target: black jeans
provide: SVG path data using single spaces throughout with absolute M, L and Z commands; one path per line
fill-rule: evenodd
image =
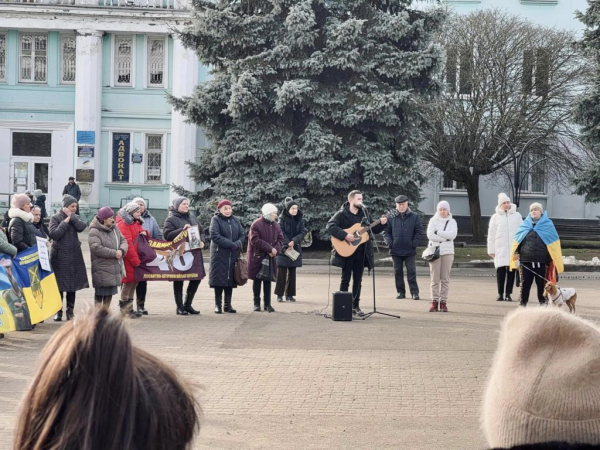
M 365 265 L 365 252 L 359 250 L 353 255 L 345 259 L 344 263 L 344 267 L 342 267 L 342 273 L 340 287 L 340 291 L 348 292 L 351 277 L 353 282 L 352 286 L 353 302 L 353 307 L 358 307 L 360 302 L 361 286 Z
M 261 290 L 262 286 L 264 290 L 264 305 L 267 306 L 271 304 L 271 280 L 253 280 L 253 294 L 255 299 L 259 299 L 258 303 L 260 302 Z
M 195 295 L 196 291 L 197 291 L 200 284 L 201 280 L 190 280 L 186 291 L 187 294 L 192 296 Z M 183 293 L 183 287 L 184 281 L 173 281 L 173 289 L 174 293 Z
M 215 287 L 215 299 L 219 301 L 221 301 L 222 297 L 225 292 L 225 296 L 226 304 L 231 301 L 233 289 L 232 287 Z
M 545 303 L 546 301 L 545 297 L 543 296 L 544 292 L 546 272 L 547 270 L 547 265 L 543 263 L 539 263 L 521 262 L 521 266 L 525 266 L 519 268 L 522 278 L 521 287 L 520 302 L 525 305 L 528 303 L 530 291 L 534 281 L 535 281 L 537 288 L 537 295 L 539 303 Z
M 296 295 L 296 267 L 279 267 L 278 272 L 277 280 L 274 292 L 276 296 L 282 296 L 291 297 Z
M 516 271 L 511 271 L 508 266 L 497 267 L 497 278 L 498 294 L 503 297 L 505 292 L 507 296 L 512 294 L 515 277 Z
M 416 267 L 416 256 L 396 256 L 392 255 L 394 266 L 395 276 L 396 292 L 405 296 L 406 291 L 404 279 L 404 275 L 403 266 L 406 265 L 407 273 L 407 278 L 410 291 L 412 295 L 419 295 L 419 290 L 417 282 Z
M 147 291 L 147 282 L 139 282 L 137 286 L 136 287 L 136 303 L 138 308 L 144 308 Z

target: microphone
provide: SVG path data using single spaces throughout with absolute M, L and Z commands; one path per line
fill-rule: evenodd
M 363 203 L 361 202 L 360 204 L 359 202 L 357 206 L 362 209 L 364 208 L 365 209 L 368 207 Z

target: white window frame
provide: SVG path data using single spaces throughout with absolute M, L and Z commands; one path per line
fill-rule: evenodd
M 143 178 L 143 184 L 156 185 L 165 184 L 166 166 L 166 145 L 167 133 L 153 132 L 150 131 L 142 133 L 142 137 L 144 145 L 144 158 L 143 165 L 144 163 Z M 149 135 L 154 135 L 161 136 L 161 176 L 160 180 L 156 181 L 147 181 L 148 174 L 147 174 L 149 158 L 148 157 L 148 142 L 147 140 Z
M 75 38 L 75 57 L 76 59 L 77 47 L 77 38 L 75 34 L 69 33 L 61 33 L 60 36 L 60 57 L 59 55 L 60 61 L 60 84 L 67 85 L 74 85 L 76 82 L 76 77 L 77 67 L 75 61 L 75 80 L 71 81 L 64 81 L 64 60 L 63 53 L 64 47 L 63 42 L 64 38 Z
M 4 83 L 7 82 L 7 77 L 6 73 L 7 71 L 8 49 L 8 33 L 5 31 L 0 31 L 0 36 L 4 36 L 4 46 L 5 44 L 4 51 L 4 77 L 0 77 L 0 83 Z
M 460 188 L 458 187 L 458 183 L 456 180 L 452 180 L 452 188 L 448 187 L 445 187 L 444 179 L 446 175 L 442 172 L 441 177 L 442 175 L 441 182 L 441 191 L 448 192 L 467 192 L 466 187 L 464 188 Z
M 24 84 L 48 84 L 48 64 L 49 60 L 48 55 L 49 44 L 48 39 L 48 32 L 20 32 L 18 35 L 18 82 Z M 31 69 L 32 77 L 35 78 L 35 36 L 45 36 L 46 40 L 46 66 L 45 81 L 37 81 L 33 79 L 25 80 L 21 78 L 22 72 L 21 68 L 22 48 L 22 37 L 26 35 L 33 37 L 34 41 L 32 48 L 32 65 Z
M 107 155 L 108 153 L 108 167 L 107 182 L 111 184 L 119 185 L 130 184 L 132 183 L 131 178 L 132 180 L 133 166 L 131 160 L 134 149 L 134 145 L 133 144 L 135 132 L 128 130 L 113 130 L 109 132 L 108 147 Z M 127 181 L 112 181 L 113 159 L 113 137 L 114 133 L 120 133 L 118 134 L 126 133 L 130 134 L 130 143 L 129 166 L 129 176 Z
M 136 74 L 136 58 L 137 52 L 136 43 L 137 39 L 135 34 L 111 34 L 111 87 L 120 88 L 128 88 L 132 89 L 135 88 Z M 131 78 L 131 84 L 121 84 L 117 83 L 117 72 L 118 66 L 116 62 L 116 46 L 118 38 L 123 38 L 126 37 L 131 37 L 132 41 L 132 55 Z
M 162 35 L 146 35 L 144 41 L 144 55 L 143 59 L 144 69 L 144 88 L 151 89 L 165 89 L 168 85 L 168 46 L 169 42 L 168 40 L 168 36 Z M 149 81 L 150 75 L 148 64 L 149 58 L 149 40 L 164 40 L 164 51 L 163 74 L 163 83 L 160 85 L 151 85 Z

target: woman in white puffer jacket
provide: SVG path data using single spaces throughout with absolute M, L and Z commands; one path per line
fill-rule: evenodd
M 429 221 L 427 229 L 427 236 L 429 240 L 429 246 L 439 246 L 440 252 L 440 258 L 434 261 L 430 262 L 431 288 L 431 295 L 432 301 L 429 312 L 435 312 L 440 310 L 448 313 L 447 302 L 449 290 L 449 278 L 452 265 L 454 258 L 454 240 L 457 235 L 457 224 L 450 213 L 450 204 L 446 201 L 439 201 L 436 213 Z
M 496 212 L 491 218 L 489 224 L 487 250 L 490 257 L 494 259 L 494 263 L 497 273 L 498 295 L 497 301 L 512 301 L 511 295 L 512 293 L 516 271 L 511 271 L 509 267 L 510 263 L 511 247 L 515 234 L 523 219 L 517 209 L 516 205 L 511 203 L 510 198 L 504 193 L 498 194 L 498 205 L 496 208 Z

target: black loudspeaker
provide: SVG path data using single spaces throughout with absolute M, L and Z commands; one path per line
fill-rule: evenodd
M 332 294 L 333 299 L 332 302 L 332 319 L 335 321 L 352 321 L 352 316 L 353 296 L 351 292 L 345 292 L 337 291 Z

